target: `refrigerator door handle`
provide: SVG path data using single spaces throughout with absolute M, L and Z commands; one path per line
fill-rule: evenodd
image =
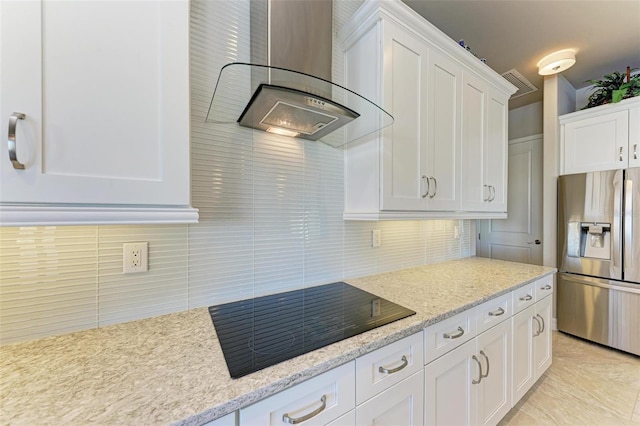
M 622 224 L 621 221 L 622 216 L 618 209 L 618 213 L 614 212 L 611 232 L 612 246 L 612 263 L 611 268 L 613 273 L 612 277 L 621 277 L 622 270 L 621 263 L 622 250 L 621 239 Z M 622 197 L 624 182 L 622 176 L 622 170 L 616 171 L 614 182 L 614 209 L 617 205 L 619 210 L 622 206 Z
M 625 193 L 624 202 L 624 240 L 625 244 L 624 259 L 624 263 L 625 281 L 640 282 L 640 266 L 638 263 L 638 256 L 640 253 L 640 237 L 635 229 L 640 222 L 637 216 L 639 212 L 637 210 L 634 217 L 634 208 L 637 209 L 640 204 L 636 198 L 640 191 L 637 186 L 640 182 L 640 169 L 627 169 L 624 184 Z

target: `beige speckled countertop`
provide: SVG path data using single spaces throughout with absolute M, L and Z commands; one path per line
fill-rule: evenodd
M 230 378 L 208 311 L 203 308 L 23 343 L 0 346 L 0 424 L 126 425 L 165 424 L 198 425 L 217 418 L 420 330 L 426 326 L 444 319 L 555 271 L 551 268 L 476 258 L 468 258 L 349 280 L 351 284 L 416 311 L 416 315 L 370 331 L 237 379 Z

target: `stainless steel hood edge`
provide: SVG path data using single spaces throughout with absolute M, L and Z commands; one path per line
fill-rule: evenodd
M 225 65 L 221 70 L 207 116 L 206 122 L 238 125 L 310 140 L 318 140 L 336 148 L 392 124 L 393 117 L 374 103 L 352 91 L 330 81 L 332 61 L 332 0 L 297 1 L 283 0 L 251 0 L 251 63 L 236 62 Z

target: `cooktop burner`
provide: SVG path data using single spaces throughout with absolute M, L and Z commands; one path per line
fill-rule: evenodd
M 416 314 L 413 311 L 343 282 L 330 284 L 208 307 L 232 379 L 237 378 L 289 359 L 389 323 Z

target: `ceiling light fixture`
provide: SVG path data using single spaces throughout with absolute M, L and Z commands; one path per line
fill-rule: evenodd
M 552 75 L 564 71 L 574 65 L 576 61 L 574 50 L 567 49 L 565 50 L 561 50 L 548 55 L 543 58 L 537 63 L 538 69 L 538 74 L 543 75 Z

